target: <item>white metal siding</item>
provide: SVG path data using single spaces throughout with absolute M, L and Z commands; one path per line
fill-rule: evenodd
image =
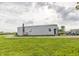
M 58 27 L 56 26 L 52 26 L 48 25 L 50 26 L 29 26 L 25 27 L 25 31 L 24 34 L 27 35 L 54 35 L 54 29 L 56 29 L 56 35 L 58 35 Z M 19 27 L 17 31 L 18 35 L 23 35 L 22 28 L 23 27 Z M 50 27 L 51 31 L 49 31 L 49 29 Z
M 19 35 L 23 35 L 22 27 L 18 27 L 17 30 L 17 34 Z

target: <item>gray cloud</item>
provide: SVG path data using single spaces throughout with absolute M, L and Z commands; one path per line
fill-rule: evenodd
M 67 8 L 64 6 L 60 6 L 55 3 L 53 3 L 52 7 L 51 5 L 47 8 L 51 9 L 51 8 L 55 9 L 58 14 L 59 12 L 59 14 L 64 21 L 79 21 L 79 13 L 77 14 L 74 10 L 74 6 L 69 8 Z
M 35 23 L 31 20 L 30 20 L 26 22 L 23 22 L 27 25 L 31 24 L 31 25 Z
M 59 24 L 63 23 L 64 24 L 68 24 L 70 21 L 71 25 L 73 22 L 77 22 L 79 18 L 79 13 L 75 12 L 73 9 L 73 7 L 66 8 L 65 6 L 61 5 L 61 6 L 57 4 L 59 3 L 51 2 L 15 2 L 13 3 L 9 2 L 11 3 L 5 2 L 7 3 L 1 3 L 0 1 L 0 29 L 3 29 L 5 32 L 6 30 L 5 31 L 6 27 L 8 31 L 15 31 L 16 29 L 16 27 L 21 26 L 22 26 L 22 23 L 25 23 L 26 25 L 39 24 L 48 24 L 49 22 L 49 24 L 53 23 L 51 24 L 55 23 Z M 63 20 L 60 20 L 61 19 Z
M 36 5 L 36 7 L 42 7 L 47 5 L 49 3 L 47 2 L 37 2 Z
M 31 2 L 25 3 L 26 2 L 21 2 L 17 3 L 19 2 L 11 3 L 5 2 L 7 3 L 0 3 L 0 11 L 3 12 L 10 12 L 14 14 L 14 13 L 17 14 L 21 14 L 25 12 L 27 12 L 31 10 L 32 4 Z

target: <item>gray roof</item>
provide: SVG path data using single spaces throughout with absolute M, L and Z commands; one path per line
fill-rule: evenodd
M 51 24 L 49 25 L 39 25 L 27 26 L 23 26 L 26 27 L 35 27 L 46 26 L 57 26 L 57 24 Z
M 72 29 L 69 31 L 79 31 L 79 29 Z

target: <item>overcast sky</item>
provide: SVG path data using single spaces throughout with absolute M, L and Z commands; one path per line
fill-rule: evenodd
M 69 30 L 75 28 L 79 28 L 79 11 L 75 9 L 75 7 L 76 3 L 74 2 L 56 2 L 58 3 L 54 2 L 11 2 L 13 3 L 9 2 L 10 3 L 6 2 L 3 2 L 5 3 L 0 2 L 0 31 L 10 32 L 14 32 L 18 29 L 16 28 L 23 25 L 21 24 L 24 23 L 26 27 L 28 24 L 28 26 L 31 25 L 38 25 L 53 24 L 58 24 L 58 26 L 66 25 L 64 26 L 66 26 L 66 30 Z

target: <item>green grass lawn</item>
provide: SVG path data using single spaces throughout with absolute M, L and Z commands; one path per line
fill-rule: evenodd
M 63 38 L 65 39 L 61 38 L 5 38 L 4 36 L 0 36 L 0 56 L 79 56 L 79 38 L 74 38 L 76 39 L 72 38 Z

